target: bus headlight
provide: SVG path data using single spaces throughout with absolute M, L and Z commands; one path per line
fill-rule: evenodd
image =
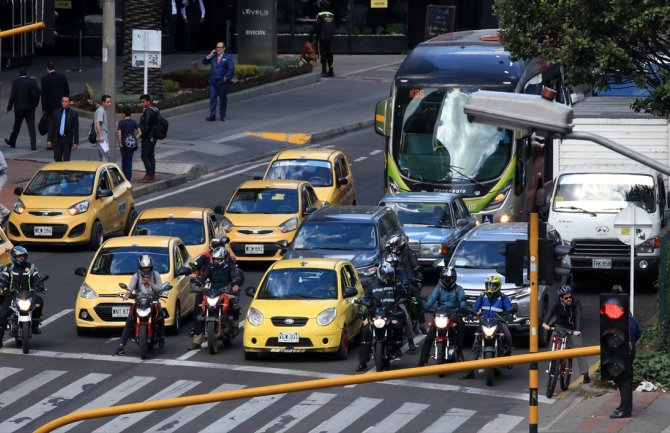
M 481 210 L 484 211 L 490 211 L 499 209 L 503 204 L 508 196 L 511 189 L 511 182 L 508 182 L 504 187 L 500 189 L 493 199 Z

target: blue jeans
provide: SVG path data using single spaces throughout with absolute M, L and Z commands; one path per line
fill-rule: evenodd
M 221 99 L 220 100 L 220 118 L 224 120 L 226 116 L 227 100 L 227 95 L 229 83 L 228 81 L 223 81 L 225 82 L 213 83 L 210 84 L 210 118 L 216 118 L 216 112 L 217 98 Z
M 122 171 L 127 180 L 131 181 L 132 177 L 132 165 L 134 150 L 123 149 L 121 150 L 122 164 Z

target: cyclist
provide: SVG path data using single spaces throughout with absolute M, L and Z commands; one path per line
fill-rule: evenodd
M 543 319 L 542 327 L 546 330 L 550 330 L 549 322 L 555 314 L 555 325 L 571 331 L 568 335 L 567 344 L 567 348 L 572 348 L 583 347 L 581 333 L 583 321 L 583 316 L 581 302 L 574 297 L 573 288 L 569 285 L 563 285 L 557 290 L 558 300 L 549 309 Z M 588 384 L 590 381 L 588 370 L 588 366 L 584 357 L 578 357 L 577 359 L 580 372 L 583 376 L 583 383 Z

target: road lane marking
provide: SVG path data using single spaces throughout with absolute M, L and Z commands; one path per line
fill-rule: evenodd
M 336 396 L 336 394 L 318 392 L 314 392 L 306 398 L 266 424 L 257 431 L 259 433 L 279 433 L 290 429 L 298 423 L 326 404 Z
M 255 397 L 244 403 L 226 414 L 222 414 L 219 419 L 205 428 L 199 433 L 227 433 L 252 417 L 256 415 L 280 399 L 286 394 L 276 394 L 264 396 Z
M 47 383 L 57 378 L 66 373 L 66 371 L 58 370 L 45 370 L 28 378 L 12 388 L 0 394 L 0 409 L 1 409 L 18 400 L 43 386 Z
M 10 433 L 19 430 L 27 424 L 62 405 L 67 405 L 68 401 L 73 399 L 85 391 L 91 386 L 97 384 L 112 375 L 109 374 L 91 373 L 59 390 L 35 404 L 30 405 L 27 409 L 0 423 L 0 431 L 4 433 Z
M 352 161 L 354 162 L 360 162 L 368 158 L 366 157 L 368 156 L 364 156 L 357 158 Z
M 121 415 L 116 417 L 101 427 L 94 431 L 94 433 L 99 433 L 120 432 L 129 428 L 155 411 L 144 411 Z M 168 399 L 178 397 L 187 392 L 201 383 L 200 381 L 178 380 L 165 388 L 151 397 L 146 401 Z
M 379 153 L 381 153 L 384 151 L 382 150 L 378 150 L 380 149 L 376 150 L 375 150 L 369 153 L 369 155 L 375 155 Z
M 472 410 L 457 408 L 451 408 L 426 429 L 421 432 L 424 433 L 451 433 L 455 431 L 477 412 Z
M 62 311 L 43 320 L 42 321 L 41 327 L 43 327 L 62 317 L 67 314 L 68 314 L 74 310 L 72 309 L 65 309 L 67 310 L 62 310 Z M 13 341 L 14 339 L 10 337 L 10 338 L 7 339 L 3 341 L 3 346 L 4 345 Z
M 490 421 L 481 428 L 478 433 L 506 433 L 510 431 L 518 424 L 524 419 L 524 417 L 516 416 L 505 414 L 497 414 L 496 418 Z
M 426 404 L 412 403 L 404 403 L 401 407 L 390 415 L 385 417 L 381 422 L 375 425 L 369 427 L 362 433 L 379 433 L 377 432 L 393 433 L 398 431 L 411 421 L 422 412 L 430 406 Z
M 0 381 L 1 381 L 10 376 L 22 370 L 21 368 L 4 367 L 0 367 Z
M 361 417 L 366 414 L 383 401 L 382 399 L 362 397 L 359 397 L 330 418 L 324 421 L 311 431 L 309 433 L 338 433 L 345 429 Z

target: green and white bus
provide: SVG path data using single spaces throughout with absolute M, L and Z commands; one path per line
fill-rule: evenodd
M 534 210 L 536 190 L 551 184 L 553 178 L 550 148 L 545 154 L 543 146 L 527 137 L 518 136 L 514 131 L 469 122 L 462 109 L 469 94 L 481 89 L 532 94 L 540 94 L 544 85 L 557 91 L 557 102 L 565 103 L 567 96 L 561 66 L 547 64 L 538 59 L 515 61 L 499 42 L 497 29 L 459 32 L 442 35 L 420 44 L 408 54 L 396 73 L 389 97 L 379 102 L 376 108 L 375 131 L 386 137 L 385 170 L 385 192 L 424 191 L 449 192 L 461 195 L 472 213 L 478 216 L 479 221 L 504 222 L 512 220 L 525 220 L 528 212 Z

